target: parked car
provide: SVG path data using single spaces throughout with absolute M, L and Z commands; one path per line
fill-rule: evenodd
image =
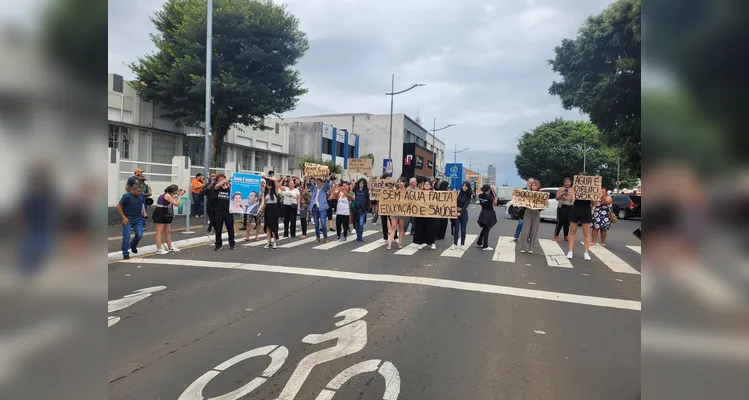
M 612 206 L 612 210 L 619 219 L 626 219 L 632 217 L 641 217 L 641 196 L 632 194 L 615 194 L 611 196 L 613 201 Z
M 512 199 L 512 194 L 515 188 L 511 187 L 503 186 L 497 188 L 497 191 L 498 203 L 500 206 L 505 205 Z
M 541 220 L 557 221 L 557 202 L 555 198 L 558 188 L 554 187 L 550 188 L 543 188 L 539 190 L 549 193 L 549 206 L 545 209 L 541 211 Z M 506 205 L 505 212 L 510 218 L 514 219 L 518 219 L 518 209 L 512 205 L 511 199 Z

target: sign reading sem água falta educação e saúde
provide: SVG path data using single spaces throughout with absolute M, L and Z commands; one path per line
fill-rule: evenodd
M 534 210 L 542 210 L 548 207 L 546 203 L 549 198 L 549 193 L 540 191 L 534 191 L 515 188 L 512 195 L 512 203 L 514 207 L 522 207 Z
M 573 182 L 573 189 L 575 197 L 575 200 L 587 200 L 596 201 L 600 199 L 601 195 L 600 193 L 602 185 L 602 176 L 575 175 Z
M 390 189 L 383 189 L 380 194 L 379 201 L 379 214 L 387 216 L 401 216 L 414 217 L 443 218 L 454 219 L 458 217 L 457 196 L 457 191 L 400 190 Z

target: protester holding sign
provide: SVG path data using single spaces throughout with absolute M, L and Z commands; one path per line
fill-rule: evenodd
M 572 208 L 573 200 L 571 193 L 572 180 L 567 176 L 564 180 L 563 187 L 557 190 L 556 197 L 558 206 L 557 215 L 557 222 L 554 233 L 553 241 L 559 242 L 558 236 L 561 230 L 563 230 L 564 236 L 564 241 L 568 240 L 570 221 L 570 213 Z
M 608 196 L 607 189 L 602 187 L 600 196 L 600 200 L 596 204 L 593 212 L 592 235 L 591 246 L 595 246 L 599 231 L 600 233 L 600 243 L 602 247 L 606 247 L 606 243 L 607 233 L 611 226 L 614 217 L 611 207 L 613 201 L 612 197 Z
M 525 209 L 524 218 L 524 222 L 519 242 L 520 249 L 520 253 L 526 253 L 533 254 L 533 248 L 538 236 L 538 231 L 540 224 L 540 214 L 541 210 L 529 207 Z M 529 191 L 537 193 L 543 193 L 540 190 L 541 185 L 539 180 L 535 180 L 529 184 Z M 543 205 L 549 206 L 548 193 L 544 193 L 547 200 L 543 200 Z M 533 204 L 536 205 L 537 201 Z
M 296 237 L 296 228 L 297 210 L 299 209 L 300 199 L 300 193 L 293 180 L 287 179 L 284 186 L 282 188 L 284 194 L 283 203 L 283 214 L 284 232 L 283 237 L 288 237 L 290 232 L 291 237 Z
M 234 222 L 233 215 L 230 211 L 230 188 L 229 181 L 223 173 L 216 176 L 218 181 L 214 186 L 213 190 L 215 190 L 217 199 L 215 210 L 215 215 L 216 221 L 214 226 L 215 230 L 215 246 L 214 251 L 219 251 L 222 246 L 222 227 L 225 225 L 228 235 L 230 250 L 234 250 L 235 246 L 234 233 Z
M 494 208 L 497 204 L 497 198 L 494 193 L 489 184 L 484 184 L 481 188 L 481 194 L 477 197 L 481 206 L 481 211 L 477 222 L 482 229 L 478 238 L 477 245 L 485 251 L 492 251 L 493 247 L 489 247 L 489 233 L 491 229 L 498 222 Z
M 265 179 L 260 179 L 260 188 L 259 192 L 252 191 L 248 197 L 248 203 L 245 216 L 246 216 L 245 240 L 249 242 L 250 233 L 252 224 L 254 221 L 255 227 L 255 241 L 259 241 L 259 234 L 261 231 L 264 220 L 263 197 L 267 185 Z
M 572 208 L 570 212 L 570 233 L 568 238 L 569 242 L 567 258 L 572 260 L 578 223 L 582 225 L 584 240 L 584 251 L 583 258 L 590 262 L 591 258 L 588 252 L 590 245 L 590 226 L 592 222 L 592 216 L 591 201 L 586 199 L 581 199 L 581 197 L 587 198 L 591 187 L 590 183 L 594 180 L 584 172 L 574 176 L 573 187 L 571 191 L 571 195 L 574 200 Z M 598 179 L 599 184 L 597 193 L 600 193 L 600 179 Z M 581 194 L 576 191 L 581 189 Z
M 312 214 L 314 222 L 317 241 L 321 242 L 321 234 L 325 243 L 327 243 L 327 231 L 326 216 L 328 208 L 327 193 L 331 186 L 331 181 L 325 181 L 321 178 L 316 178 L 313 184 L 310 185 L 310 199 L 308 209 Z
M 394 239 L 398 239 L 398 248 L 402 250 L 402 239 L 405 234 L 405 224 L 408 217 L 400 216 L 385 217 L 388 218 L 388 235 L 387 239 L 388 243 L 387 249 L 391 250 L 392 243 Z M 396 184 L 395 189 L 400 190 L 404 190 L 406 182 L 404 178 L 399 178 Z
M 423 249 L 427 245 L 431 246 L 432 251 L 436 249 L 436 244 L 435 242 L 437 237 L 439 226 L 439 219 L 428 217 L 415 218 L 414 225 L 414 234 L 413 243 L 419 245 L 419 249 Z M 431 191 L 432 187 L 430 181 L 425 181 L 423 187 L 423 191 Z

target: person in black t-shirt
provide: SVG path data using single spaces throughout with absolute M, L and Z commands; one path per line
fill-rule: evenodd
M 217 181 L 210 190 L 214 191 L 216 200 L 214 211 L 215 222 L 213 226 L 215 230 L 215 246 L 214 251 L 218 251 L 222 246 L 222 229 L 225 224 L 227 230 L 230 250 L 235 250 L 234 227 L 233 213 L 232 215 L 229 210 L 230 190 L 230 185 L 229 181 L 223 173 L 216 176 Z

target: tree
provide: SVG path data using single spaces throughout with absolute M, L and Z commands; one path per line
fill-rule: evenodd
M 375 158 L 373 154 L 372 153 L 369 153 L 362 155 L 358 158 L 366 158 L 374 160 Z
M 341 174 L 343 171 L 343 167 L 328 160 L 324 160 L 314 155 L 310 154 L 297 158 L 297 166 L 300 170 L 304 171 L 305 163 L 313 163 L 328 166 L 329 171 L 334 174 Z
M 519 174 L 524 180 L 533 177 L 540 180 L 544 187 L 562 186 L 564 178 L 573 176 L 584 170 L 592 175 L 601 175 L 603 179 L 603 186 L 614 189 L 617 175 L 617 151 L 603 144 L 598 130 L 592 123 L 580 121 L 569 121 L 559 118 L 553 121 L 544 123 L 531 131 L 523 133 L 518 144 L 518 153 L 515 158 L 515 164 Z M 620 170 L 620 179 L 623 183 L 622 187 L 633 186 L 636 181 L 635 175 L 627 166 L 622 166 Z M 583 149 L 587 150 L 583 161 Z
M 589 115 L 590 119 L 603 134 L 604 142 L 621 150 L 627 164 L 639 174 L 641 167 L 641 27 L 641 0 L 617 0 L 599 15 L 589 17 L 580 30 L 576 40 L 565 39 L 555 49 L 555 58 L 548 61 L 553 70 L 561 75 L 562 80 L 551 85 L 549 93 L 560 97 L 564 108 L 568 109 L 577 108 Z
M 262 124 L 266 117 L 292 110 L 306 90 L 302 88 L 299 72 L 291 68 L 309 47 L 306 35 L 299 30 L 299 21 L 283 7 L 268 0 L 215 0 L 213 8 L 212 95 L 211 118 L 212 146 L 211 163 L 223 144 L 225 136 L 232 125 L 269 129 Z M 206 0 L 169 0 L 151 19 L 159 33 L 151 36 L 158 50 L 154 53 L 140 58 L 129 66 L 135 74 L 139 83 L 133 87 L 144 100 L 153 102 L 166 111 L 164 117 L 174 120 L 179 125 L 202 126 L 205 118 L 206 28 L 207 4 Z

